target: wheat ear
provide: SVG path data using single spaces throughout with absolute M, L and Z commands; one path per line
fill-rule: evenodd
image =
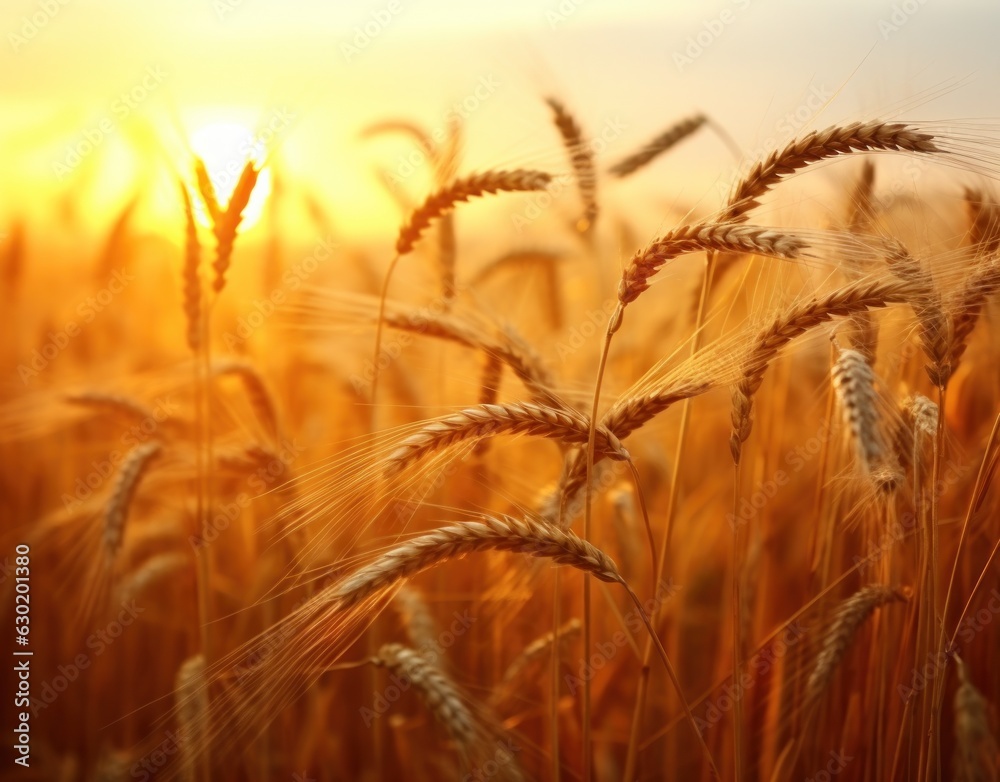
M 220 293 L 225 286 L 225 276 L 230 264 L 237 231 L 242 220 L 244 211 L 257 182 L 260 171 L 250 160 L 245 164 L 228 203 L 224 210 L 219 206 L 214 189 L 204 170 L 204 164 L 196 160 L 196 176 L 201 196 L 212 219 L 213 231 L 216 241 L 216 255 L 213 266 L 215 273 L 212 287 L 216 294 Z
M 373 370 L 371 402 L 374 410 L 377 399 L 382 330 L 384 321 L 386 300 L 392 276 L 400 257 L 410 252 L 423 233 L 435 219 L 439 218 L 458 203 L 467 201 L 471 198 L 499 192 L 517 192 L 543 190 L 551 181 L 551 176 L 543 172 L 518 169 L 510 171 L 489 171 L 460 179 L 432 194 L 410 216 L 409 220 L 401 227 L 396 243 L 396 252 L 385 274 L 381 290 L 372 363 Z
M 431 223 L 458 203 L 467 201 L 471 198 L 501 192 L 534 191 L 544 189 L 551 181 L 551 176 L 544 172 L 518 169 L 509 171 L 489 171 L 460 179 L 430 195 L 421 206 L 416 209 L 400 230 L 395 248 L 398 255 L 404 255 L 411 251 L 414 245 Z
M 876 584 L 865 586 L 838 606 L 823 639 L 823 644 L 807 680 L 805 699 L 808 704 L 816 703 L 823 694 L 859 629 L 877 608 L 895 601 L 907 602 L 912 594 L 908 587 L 894 588 Z
M 874 478 L 881 480 L 886 484 L 880 487 L 888 490 L 892 487 L 893 466 L 889 461 L 889 456 L 880 428 L 879 401 L 875 385 L 876 379 L 875 373 L 863 354 L 854 350 L 842 349 L 831 371 L 832 382 L 841 408 L 842 415 L 856 446 L 858 455 L 866 473 Z
M 955 736 L 957 744 L 954 763 L 955 773 L 954 779 L 975 782 L 997 779 L 997 762 L 998 744 L 990 730 L 988 716 L 989 706 L 983 694 L 973 685 L 967 663 L 956 655 L 959 684 L 954 696 Z
M 454 684 L 446 675 L 415 650 L 394 643 L 382 645 L 373 661 L 376 665 L 387 667 L 403 680 L 414 686 L 437 721 L 444 726 L 468 755 L 476 737 L 477 725 Z
M 72 404 L 118 414 L 123 417 L 134 421 L 155 420 L 154 412 L 137 401 L 126 396 L 99 391 L 84 391 L 65 395 L 65 400 Z
M 157 442 L 149 442 L 133 448 L 125 457 L 116 480 L 113 490 L 105 508 L 104 519 L 104 545 L 109 559 L 113 559 L 120 548 L 124 535 L 124 530 L 130 506 L 138 485 L 154 460 L 161 453 L 161 445 Z
M 188 346 L 193 352 L 197 352 L 202 334 L 201 313 L 202 286 L 200 273 L 201 259 L 201 246 L 199 240 L 192 202 L 187 186 L 181 181 L 181 191 L 185 215 L 185 252 L 182 275 L 183 283 L 183 307 L 187 324 L 186 338 Z M 204 171 L 204 163 L 200 170 Z
M 574 618 L 563 624 L 556 630 L 544 634 L 527 645 L 515 659 L 506 668 L 493 695 L 495 700 L 519 678 L 524 670 L 533 662 L 539 659 L 555 646 L 579 634 L 582 626 L 579 619 Z
M 566 407 L 551 389 L 554 383 L 551 371 L 525 340 L 511 328 L 504 328 L 497 337 L 483 337 L 454 316 L 433 314 L 421 311 L 405 311 L 385 313 L 384 324 L 390 328 L 453 342 L 497 357 L 521 380 L 531 393 L 533 400 L 551 407 Z
M 405 585 L 399 589 L 394 598 L 395 604 L 405 622 L 407 634 L 413 647 L 420 649 L 434 649 L 438 647 L 437 640 L 439 633 L 437 624 L 423 596 L 419 591 L 408 585 Z
M 620 161 L 608 169 L 609 173 L 621 179 L 646 166 L 659 156 L 673 147 L 682 140 L 693 134 L 707 122 L 707 116 L 698 114 L 681 120 L 657 136 L 635 152 Z
M 504 365 L 502 360 L 496 353 L 487 353 L 481 373 L 479 404 L 481 406 L 496 404 L 499 398 L 499 391 L 503 376 L 503 369 Z M 490 442 L 487 438 L 477 442 L 473 452 L 480 457 L 488 451 Z
M 415 434 L 409 437 L 388 457 L 387 472 L 391 475 L 397 473 L 413 462 L 432 452 L 472 439 L 477 439 L 498 434 L 525 434 L 549 438 L 572 444 L 579 444 L 586 441 L 589 429 L 589 420 L 584 416 L 571 410 L 550 408 L 527 402 L 490 404 L 469 408 L 457 413 L 440 417 L 427 423 Z M 602 454 L 622 460 L 629 459 L 628 453 L 617 437 L 605 427 L 599 426 L 598 431 L 600 441 L 599 450 Z
M 738 181 L 723 213 L 719 218 L 719 222 L 739 222 L 747 219 L 747 213 L 759 204 L 759 199 L 783 178 L 818 161 L 855 152 L 884 151 L 902 151 L 916 153 L 943 153 L 935 144 L 933 135 L 906 124 L 870 121 L 853 123 L 843 126 L 834 126 L 807 134 L 793 141 L 783 149 L 772 152 L 768 157 L 754 165 L 744 178 Z
M 205 658 L 199 654 L 186 660 L 178 670 L 175 680 L 175 696 L 177 708 L 179 734 L 182 738 L 180 745 L 180 754 L 181 778 L 187 782 L 194 782 L 198 777 L 197 769 L 198 761 L 197 755 L 189 750 L 191 740 L 208 732 L 207 724 L 209 705 L 207 685 L 205 675 Z
M 216 376 L 234 375 L 239 378 L 246 392 L 248 401 L 256 417 L 271 438 L 277 441 L 279 434 L 278 417 L 274 399 L 263 378 L 255 367 L 247 362 L 230 359 L 220 361 L 215 363 L 213 369 Z
M 1000 249 L 1000 205 L 993 201 L 986 201 L 982 191 L 966 188 L 964 194 L 969 221 L 969 242 L 981 256 L 988 257 Z
M 195 176 L 198 189 L 213 224 L 219 221 L 223 215 L 223 211 L 218 202 L 217 195 L 213 184 L 208 173 L 207 168 L 203 160 L 196 157 L 194 161 Z
M 881 282 L 859 281 L 845 286 L 835 292 L 795 306 L 775 319 L 771 326 L 761 331 L 755 339 L 744 364 L 742 377 L 737 383 L 733 392 L 733 407 L 731 416 L 733 431 L 730 440 L 730 449 L 735 463 L 739 463 L 743 445 L 752 430 L 752 409 L 753 397 L 763 380 L 766 370 L 781 348 L 796 337 L 836 316 L 845 316 L 907 300 L 913 291 L 912 286 L 897 282 Z
M 668 261 L 682 254 L 699 251 L 747 253 L 792 260 L 806 257 L 807 244 L 804 240 L 782 231 L 764 227 L 729 223 L 714 222 L 693 224 L 674 229 L 637 252 L 631 259 L 624 272 L 618 288 L 618 296 L 621 308 L 633 301 L 649 287 L 649 279 Z M 618 330 L 616 325 L 611 332 Z
M 593 226 L 598 215 L 598 207 L 596 197 L 596 189 L 597 183 L 593 149 L 586 143 L 580 126 L 560 101 L 549 97 L 546 102 L 553 112 L 553 118 L 570 158 L 584 210 L 577 224 L 577 229 L 582 233 L 589 231 Z
M 1000 261 L 994 257 L 990 262 L 979 266 L 967 279 L 957 297 L 952 309 L 947 366 L 947 374 L 942 376 L 945 383 L 954 374 L 966 349 L 968 339 L 975 327 L 983 307 L 989 299 L 1000 290 Z
M 598 579 L 617 583 L 621 578 L 613 561 L 600 550 L 567 531 L 561 531 L 529 518 L 519 520 L 508 516 L 484 516 L 475 521 L 448 525 L 399 544 L 328 590 L 325 595 L 341 609 L 349 608 L 375 593 L 387 589 L 400 580 L 409 578 L 441 562 L 486 550 L 508 551 L 552 560 L 594 574 Z
M 871 159 L 864 160 L 861 175 L 855 185 L 850 200 L 850 210 L 847 221 L 848 228 L 853 232 L 863 232 L 869 229 L 876 215 L 876 211 L 874 195 L 875 167 Z

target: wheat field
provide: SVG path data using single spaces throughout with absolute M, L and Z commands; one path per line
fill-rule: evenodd
M 667 108 L 636 146 L 600 144 L 564 94 L 535 94 L 531 152 L 498 150 L 489 167 L 467 163 L 477 126 L 454 112 L 436 129 L 387 107 L 354 137 L 358 151 L 399 144 L 423 161 L 400 183 L 392 158 L 374 166 L 368 186 L 388 201 L 397 229 L 361 242 L 284 165 L 280 136 L 221 180 L 192 140 L 182 137 L 163 168 L 94 231 L 77 231 L 72 197 L 51 215 L 51 233 L 12 218 L 0 247 L 0 287 L 9 328 L 0 347 L 0 453 L 3 459 L 0 607 L 12 657 L 4 681 L 13 741 L 3 778 L 51 780 L 792 780 L 1000 780 L 1000 532 L 995 474 L 1000 454 L 997 293 L 1000 288 L 1000 126 L 981 120 L 924 121 L 900 112 L 802 128 L 773 150 L 733 158 L 728 130 L 707 112 L 675 115 Z M 717 186 L 691 199 L 672 196 L 676 165 L 698 141 L 707 142 Z M 655 234 L 635 211 L 639 184 L 662 195 Z M 155 230 L 139 224 L 137 209 L 155 199 L 168 216 Z

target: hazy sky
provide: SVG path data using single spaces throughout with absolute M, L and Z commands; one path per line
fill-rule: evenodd
M 372 121 L 389 118 L 415 119 L 430 130 L 446 127 L 449 109 L 465 104 L 468 167 L 554 161 L 560 154 L 541 99 L 550 93 L 564 99 L 594 136 L 607 132 L 609 160 L 695 110 L 707 112 L 748 153 L 769 141 L 787 141 L 795 132 L 839 121 L 888 115 L 909 118 L 1000 117 L 999 3 L 994 0 L 839 0 L 835 2 L 791 2 L 787 0 L 700 0 L 696 2 L 621 2 L 617 0 L 508 0 L 504 2 L 425 0 L 362 0 L 358 2 L 231 0 L 4 0 L 0 18 L 0 123 L 6 167 L 13 180 L 68 187 L 51 170 L 67 149 L 107 118 L 116 136 L 150 134 L 175 152 L 182 137 L 213 121 L 237 121 L 261 128 L 282 112 L 295 118 L 278 133 L 284 165 L 334 197 L 339 184 L 343 210 L 360 210 L 380 196 L 370 173 L 375 160 L 398 169 L 401 150 L 358 141 L 358 131 Z M 677 166 L 731 165 L 734 157 L 717 139 L 699 141 Z M 8 191 L 0 196 L 0 211 L 16 209 L 19 199 Z

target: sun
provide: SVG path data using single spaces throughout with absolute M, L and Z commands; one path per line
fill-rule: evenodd
M 201 127 L 190 135 L 190 145 L 195 154 L 203 160 L 221 205 L 226 203 L 247 161 L 252 160 L 258 166 L 262 165 L 266 155 L 264 144 L 244 125 L 233 122 L 212 122 Z M 244 212 L 241 226 L 244 231 L 253 226 L 260 220 L 268 197 L 272 189 L 272 179 L 270 169 L 266 167 L 260 173 L 256 185 Z M 198 203 L 198 217 L 203 224 L 210 227 L 210 220 L 202 206 Z

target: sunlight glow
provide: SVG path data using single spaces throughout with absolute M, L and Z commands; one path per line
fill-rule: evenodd
M 262 140 L 254 135 L 246 126 L 231 122 L 214 122 L 203 126 L 191 134 L 190 142 L 192 149 L 204 162 L 220 203 L 224 205 L 228 200 L 247 161 L 252 160 L 258 166 L 264 165 L 267 151 Z M 268 197 L 272 189 L 272 179 L 270 169 L 265 167 L 260 174 L 254 191 L 244 212 L 241 228 L 245 230 L 253 226 L 260 220 Z M 196 200 L 198 216 L 205 226 L 210 226 L 209 218 L 202 205 Z

